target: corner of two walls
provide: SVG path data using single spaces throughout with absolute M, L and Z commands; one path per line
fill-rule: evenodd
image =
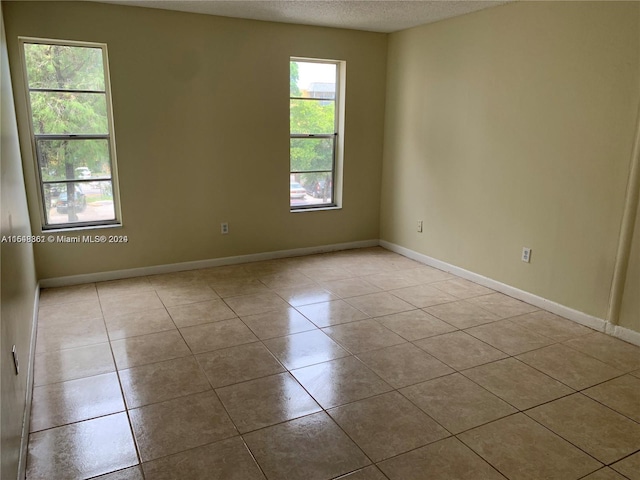
M 1 236 L 9 239 L 0 245 L 1 278 L 0 283 L 1 297 L 0 358 L 1 447 L 0 478 L 17 479 L 29 414 L 31 381 L 30 375 L 33 346 L 35 311 L 38 291 L 32 244 L 13 241 L 12 236 L 31 236 L 19 146 L 15 111 L 10 80 L 3 15 L 0 6 L 0 22 L 2 26 L 2 40 L 0 53 L 1 71 L 1 116 L 2 132 L 0 156 L 0 194 Z M 12 351 L 15 345 L 20 368 L 19 373 L 15 372 Z
M 600 319 L 607 318 L 635 133 L 637 108 L 640 101 L 640 5 L 636 2 L 517 2 L 389 35 L 381 222 L 381 239 Z M 640 333 L 638 227 L 637 223 L 619 325 Z M 520 258 L 523 246 L 532 249 L 531 263 L 523 263 Z M 424 221 L 423 233 L 416 232 L 416 221 Z

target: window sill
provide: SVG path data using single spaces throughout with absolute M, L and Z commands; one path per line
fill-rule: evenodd
M 80 226 L 76 227 L 54 228 L 41 229 L 41 234 L 58 233 L 77 232 L 82 231 L 97 230 L 117 228 L 122 228 L 123 225 L 120 222 L 115 224 L 102 225 Z
M 298 213 L 306 212 L 325 211 L 336 210 L 340 210 L 343 208 L 340 206 L 328 206 L 324 207 L 318 207 L 306 208 L 290 209 L 290 213 Z

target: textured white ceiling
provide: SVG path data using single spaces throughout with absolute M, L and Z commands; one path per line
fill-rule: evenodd
M 508 1 L 463 1 L 449 0 L 431 1 L 417 0 L 409 1 L 365 0 L 331 0 L 327 1 L 303 0 L 274 1 L 269 0 L 97 0 L 108 3 L 173 10 L 230 17 L 300 24 L 353 29 L 388 33 L 444 19 L 503 4 Z

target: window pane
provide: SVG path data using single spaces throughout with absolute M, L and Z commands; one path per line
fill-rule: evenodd
M 111 178 L 111 172 L 108 139 L 76 139 L 50 140 L 38 139 L 38 155 L 42 181 L 46 182 L 60 180 Z
M 336 88 L 336 64 L 298 61 L 292 61 L 290 64 L 290 97 L 297 97 L 334 99 Z
M 298 133 L 309 134 L 322 134 L 335 133 L 335 101 L 323 101 L 290 99 L 290 133 L 294 134 Z
M 29 88 L 92 90 L 105 91 L 102 49 L 98 48 L 35 44 L 25 44 L 25 56 Z
M 291 172 L 295 172 L 325 170 L 332 170 L 333 166 L 334 142 L 334 137 L 329 138 L 290 138 L 290 168 Z
M 79 93 L 31 92 L 31 105 L 33 117 L 33 126 L 36 134 L 108 134 L 108 125 L 105 95 L 100 93 L 96 94 Z
M 78 183 L 49 183 L 44 185 L 44 195 L 46 218 L 46 224 L 51 225 L 69 223 L 102 221 L 115 220 L 115 211 L 114 207 L 112 185 L 111 181 L 87 182 Z
M 291 175 L 291 181 L 301 185 L 305 190 L 305 196 L 302 198 L 292 194 L 290 198 L 290 206 L 296 207 L 311 205 L 323 205 L 332 203 L 332 172 L 323 172 L 321 173 L 296 173 Z

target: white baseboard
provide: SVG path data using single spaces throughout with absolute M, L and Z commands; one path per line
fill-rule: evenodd
M 39 306 L 40 284 L 38 283 L 35 288 L 32 321 L 32 326 L 29 351 L 29 358 L 27 368 L 25 407 L 23 414 L 23 422 L 21 436 L 20 452 L 18 466 L 18 479 L 24 479 L 26 476 L 26 468 L 28 448 L 28 439 L 30 423 L 31 410 L 34 378 L 34 370 L 37 330 L 37 323 Z
M 375 239 L 361 241 L 277 251 L 228 257 L 145 267 L 77 275 L 45 279 L 40 280 L 40 287 L 45 288 L 58 287 L 143 276 L 183 271 L 268 260 L 290 257 L 302 256 L 335 251 L 379 246 L 379 241 Z
M 605 320 L 571 308 L 536 295 L 453 265 L 389 242 L 380 239 L 379 245 L 389 250 L 403 255 L 414 260 L 450 273 L 478 284 L 487 287 L 543 309 L 593 329 L 616 337 L 633 344 L 640 346 L 640 333 L 626 328 L 611 324 Z
M 580 324 L 621 339 L 627 342 L 640 346 L 640 332 L 611 324 L 605 320 L 574 309 L 492 279 L 383 240 L 367 240 L 361 241 L 252 254 L 171 264 L 77 275 L 40 280 L 40 287 L 47 288 L 72 285 L 183 271 L 291 257 L 308 255 L 342 250 L 380 246 L 422 263 L 456 275 L 556 314 Z

